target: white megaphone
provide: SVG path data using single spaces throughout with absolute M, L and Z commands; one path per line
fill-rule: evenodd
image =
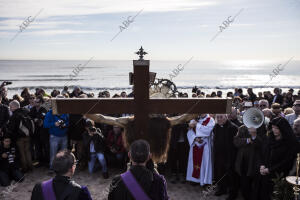
M 247 128 L 259 128 L 264 122 L 264 115 L 262 111 L 256 108 L 249 108 L 248 111 L 247 109 L 243 115 L 243 122 Z

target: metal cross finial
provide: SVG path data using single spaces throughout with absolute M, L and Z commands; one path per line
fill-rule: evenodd
M 142 45 L 140 49 L 139 50 L 139 51 L 136 52 L 137 56 L 138 54 L 140 59 L 138 60 L 144 60 L 143 57 L 145 55 L 149 53 L 143 51 L 145 50 L 142 48 Z

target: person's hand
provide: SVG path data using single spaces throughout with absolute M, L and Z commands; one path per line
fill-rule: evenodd
M 196 121 L 194 122 L 189 123 L 189 128 L 195 128 L 197 123 Z
M 115 148 L 111 147 L 110 149 L 112 153 L 116 153 L 117 152 Z
M 3 159 L 7 158 L 7 154 L 5 153 L 3 153 L 2 156 L 2 158 L 5 158 Z
M 260 173 L 261 175 L 265 175 L 264 172 L 265 166 L 263 165 L 261 166 L 260 167 Z
M 198 137 L 194 140 L 197 142 L 201 144 L 203 142 L 202 138 Z
M 56 123 L 55 121 L 55 126 L 58 127 L 59 127 L 60 123 L 57 121 Z
M 269 174 L 269 170 L 270 169 L 266 168 L 263 170 L 265 175 Z

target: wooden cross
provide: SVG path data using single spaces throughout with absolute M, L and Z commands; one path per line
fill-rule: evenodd
M 191 114 L 212 113 L 210 114 L 221 113 L 227 113 L 231 112 L 232 99 L 212 98 L 195 98 L 191 99 L 185 98 L 157 99 L 149 99 L 149 60 L 142 60 L 144 53 L 140 54 L 140 60 L 133 60 L 134 72 L 134 98 L 115 98 L 111 99 L 105 98 L 88 98 L 84 99 L 80 98 L 71 98 L 67 99 L 55 98 L 52 101 L 52 109 L 54 114 L 70 113 L 71 114 L 93 114 L 97 113 L 102 114 L 111 114 L 134 113 L 134 125 L 136 133 L 147 134 L 148 127 L 147 126 L 149 118 L 149 114 L 182 114 L 184 113 Z M 140 52 L 143 52 L 142 47 Z

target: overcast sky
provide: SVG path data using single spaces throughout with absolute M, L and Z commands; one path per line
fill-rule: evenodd
M 138 58 L 133 53 L 142 45 L 149 54 L 145 58 L 157 60 L 188 60 L 193 56 L 193 60 L 250 60 L 254 62 L 264 60 L 287 60 L 292 57 L 300 60 L 300 0 L 186 0 L 38 0 L 0 0 L 0 59 L 78 59 L 87 60 L 92 57 L 96 60 L 117 60 L 121 59 L 130 60 Z M 30 15 L 30 19 L 36 18 L 20 33 L 20 26 Z M 120 32 L 120 26 L 125 26 L 121 23 L 132 18 L 137 15 L 133 21 Z M 226 19 L 231 19 L 231 24 L 220 31 L 220 27 Z M 216 38 L 212 41 L 210 40 L 217 34 Z

